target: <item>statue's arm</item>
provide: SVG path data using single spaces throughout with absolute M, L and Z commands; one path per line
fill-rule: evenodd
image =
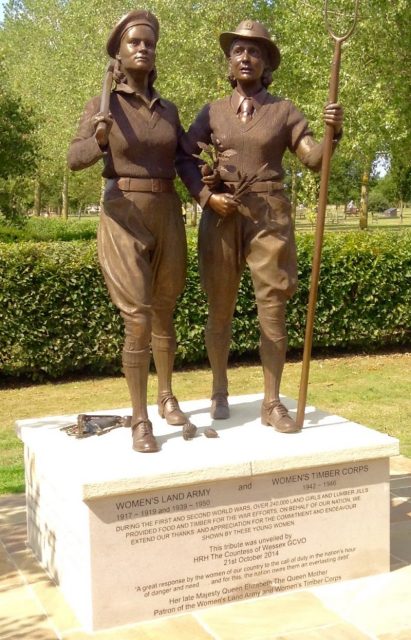
M 318 172 L 321 170 L 322 159 L 323 155 L 324 141 L 317 142 L 311 135 L 304 135 L 299 141 L 295 151 L 297 156 L 303 164 L 312 170 Z M 341 106 L 337 104 L 328 104 L 324 109 L 323 117 L 325 123 L 334 127 L 333 148 L 333 153 L 342 135 L 343 115 L 343 111 Z
M 212 195 L 211 189 L 202 181 L 202 176 L 200 168 L 201 160 L 194 156 L 200 154 L 201 150 L 197 143 L 201 142 L 207 144 L 211 144 L 211 133 L 209 113 L 209 105 L 206 105 L 200 112 L 193 123 L 185 133 L 182 129 L 179 137 L 176 160 L 176 168 L 177 172 L 193 198 L 195 198 L 203 209 Z
M 99 145 L 95 136 L 96 120 L 99 110 L 99 98 L 97 97 L 89 101 L 86 105 L 80 120 L 77 132 L 69 147 L 67 159 L 69 168 L 74 171 L 86 168 L 94 164 L 105 155 L 105 151 Z

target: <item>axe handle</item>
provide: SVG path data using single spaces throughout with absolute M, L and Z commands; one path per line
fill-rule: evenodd
M 104 116 L 108 116 L 111 90 L 112 86 L 114 65 L 116 63 L 111 59 L 107 66 L 103 82 L 100 104 L 100 111 Z M 107 131 L 107 124 L 104 122 L 99 122 L 96 128 L 95 135 L 98 143 L 102 146 L 104 145 Z

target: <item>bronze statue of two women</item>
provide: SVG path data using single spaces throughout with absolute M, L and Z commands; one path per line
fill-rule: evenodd
M 76 171 L 103 159 L 106 187 L 98 234 L 99 261 L 113 303 L 119 308 L 126 329 L 122 360 L 133 408 L 131 423 L 135 451 L 154 452 L 159 449 L 147 413 L 147 380 L 152 351 L 158 378 L 158 413 L 171 425 L 184 425 L 187 420 L 174 396 L 171 383 L 176 341 L 172 318 L 177 298 L 184 289 L 186 268 L 186 241 L 180 202 L 173 185 L 176 170 L 203 210 L 199 233 L 199 256 L 201 281 L 208 300 L 208 319 L 205 334 L 207 351 L 212 370 L 211 417 L 216 420 L 229 418 L 227 364 L 231 334 L 231 323 L 241 276 L 247 263 L 250 269 L 256 298 L 261 336 L 260 353 L 264 375 L 264 397 L 261 413 L 262 423 L 286 434 L 299 430 L 280 399 L 279 392 L 287 345 L 285 318 L 286 304 L 297 287 L 296 254 L 290 204 L 284 192 L 282 158 L 288 148 L 304 164 L 315 171 L 321 170 L 322 144 L 314 140 L 307 121 L 291 101 L 274 96 L 267 91 L 281 54 L 263 24 L 246 19 L 232 32 L 221 33 L 220 44 L 228 60 L 232 94 L 204 106 L 186 134 L 181 127 L 176 106 L 159 95 L 154 89 L 156 44 L 159 36 L 159 23 L 152 13 L 138 9 L 122 17 L 108 37 L 107 52 L 116 62 L 108 115 L 100 112 L 100 97 L 88 101 L 69 151 L 69 166 Z M 211 175 L 206 175 L 197 157 L 203 144 L 213 145 L 219 161 Z M 332 103 L 324 109 L 324 121 L 333 126 L 336 144 L 342 133 L 342 108 Z M 256 175 L 246 189 L 239 188 L 244 176 Z M 96 127 L 103 121 L 106 132 L 96 140 Z

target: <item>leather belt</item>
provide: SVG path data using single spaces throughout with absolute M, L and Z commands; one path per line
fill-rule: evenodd
M 259 193 L 271 193 L 277 191 L 283 190 L 285 185 L 281 182 L 271 181 L 259 181 L 254 183 L 249 187 L 248 191 Z M 228 181 L 224 183 L 235 188 L 239 183 Z
M 120 177 L 122 178 L 108 179 L 107 182 L 107 187 L 112 187 L 115 183 L 121 191 L 143 192 L 162 193 L 169 193 L 174 191 L 174 185 L 173 180 L 158 178 L 134 178 Z

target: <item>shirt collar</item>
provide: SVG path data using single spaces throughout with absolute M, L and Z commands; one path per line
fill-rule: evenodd
M 252 101 L 253 106 L 256 111 L 258 111 L 264 103 L 267 95 L 267 91 L 263 86 L 260 91 L 256 94 L 250 97 Z M 231 105 L 235 113 L 239 112 L 241 105 L 245 97 L 240 94 L 235 88 L 231 96 Z
M 159 93 L 153 88 L 152 91 L 152 96 L 151 100 L 146 99 L 143 95 L 137 94 L 124 82 L 120 82 L 115 86 L 114 91 L 121 93 L 125 93 L 133 96 L 142 101 L 150 110 L 154 108 L 155 104 L 158 103 L 163 107 L 162 99 Z

